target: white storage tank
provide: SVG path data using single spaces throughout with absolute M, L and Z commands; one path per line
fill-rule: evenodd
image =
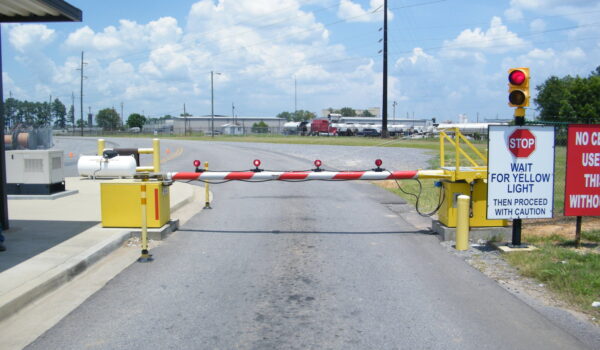
M 80 176 L 97 177 L 130 177 L 135 175 L 137 165 L 134 156 L 117 156 L 107 159 L 100 156 L 81 156 L 78 161 L 77 166 Z

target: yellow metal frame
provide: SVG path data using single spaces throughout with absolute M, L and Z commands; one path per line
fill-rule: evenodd
M 136 172 L 152 172 L 156 173 L 160 172 L 160 140 L 155 138 L 153 141 L 153 148 L 138 148 L 138 154 L 151 154 L 153 157 L 153 162 L 152 166 L 142 166 L 136 167 Z M 105 139 L 98 139 L 98 155 L 101 157 L 105 148 Z
M 487 178 L 487 157 L 480 152 L 460 131 L 457 127 L 440 131 L 440 166 L 444 171 L 446 175 L 450 175 L 452 181 L 464 180 L 468 182 L 471 182 L 477 179 L 483 179 Z M 447 140 L 454 149 L 454 167 L 446 167 L 445 143 Z M 479 159 L 473 159 L 461 146 L 461 140 L 469 149 L 475 153 Z M 454 139 L 446 132 L 451 130 L 454 134 Z M 468 161 L 468 166 L 461 163 L 463 159 Z

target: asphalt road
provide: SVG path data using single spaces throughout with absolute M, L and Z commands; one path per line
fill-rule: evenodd
M 440 246 L 436 236 L 417 230 L 391 209 L 402 200 L 370 184 L 354 182 L 254 183 L 232 182 L 211 187 L 215 195 L 213 210 L 203 210 L 152 252 L 157 260 L 148 264 L 133 264 L 77 309 L 28 347 L 32 349 L 130 349 L 146 347 L 160 349 L 579 349 L 585 346 L 537 312 Z M 182 156 L 165 164 L 163 168 L 170 171 L 191 169 L 191 160 L 197 158 L 214 164 L 214 169 L 249 169 L 253 159 L 260 158 L 267 169 L 310 169 L 313 155 L 319 156 L 325 163 L 338 168 L 367 168 L 375 157 L 381 157 L 391 170 L 426 167 L 424 151 L 395 149 L 293 146 L 165 141 L 162 147 L 184 148 Z M 95 149 L 94 142 L 61 140 L 63 146 Z M 123 147 L 147 146 L 148 141 L 117 140 Z

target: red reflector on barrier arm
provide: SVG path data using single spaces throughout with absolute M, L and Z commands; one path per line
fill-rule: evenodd
M 340 172 L 333 177 L 333 180 L 356 180 L 361 178 L 365 173 L 366 172 L 363 171 L 359 172 Z
M 417 178 L 418 171 L 393 171 L 388 178 L 389 179 L 410 179 Z
M 227 180 L 245 180 L 252 179 L 252 177 L 257 173 L 253 172 L 231 172 L 224 178 Z
M 289 173 L 284 173 L 277 179 L 280 180 L 301 180 L 306 179 L 311 172 L 287 172 Z

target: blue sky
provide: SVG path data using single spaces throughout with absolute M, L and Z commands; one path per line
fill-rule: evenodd
M 210 114 L 210 71 L 220 72 L 214 78 L 215 114 L 231 114 L 233 102 L 237 116 L 271 116 L 294 109 L 294 78 L 297 83 L 297 107 L 319 113 L 324 108 L 349 106 L 355 108 L 381 107 L 382 56 L 378 52 L 381 48 L 382 0 L 278 0 L 126 1 L 68 0 L 82 10 L 84 19 L 81 23 L 2 25 L 4 96 L 42 102 L 56 96 L 69 106 L 75 93 L 77 116 L 79 112 L 79 67 L 81 51 L 85 51 L 84 109 L 93 111 L 113 106 L 119 111 L 122 102 L 125 116 L 135 112 L 153 117 L 182 114 L 184 102 L 192 115 Z M 586 75 L 600 65 L 600 2 L 588 0 L 517 0 L 495 1 L 419 0 L 389 0 L 389 116 L 393 114 L 392 101 L 396 101 L 396 116 L 456 121 L 459 114 L 466 114 L 470 122 L 497 117 L 510 119 L 512 112 L 506 103 L 507 68 L 520 66 L 531 67 L 532 86 L 541 84 L 549 75 Z M 532 108 L 527 112 L 532 118 L 536 111 Z

